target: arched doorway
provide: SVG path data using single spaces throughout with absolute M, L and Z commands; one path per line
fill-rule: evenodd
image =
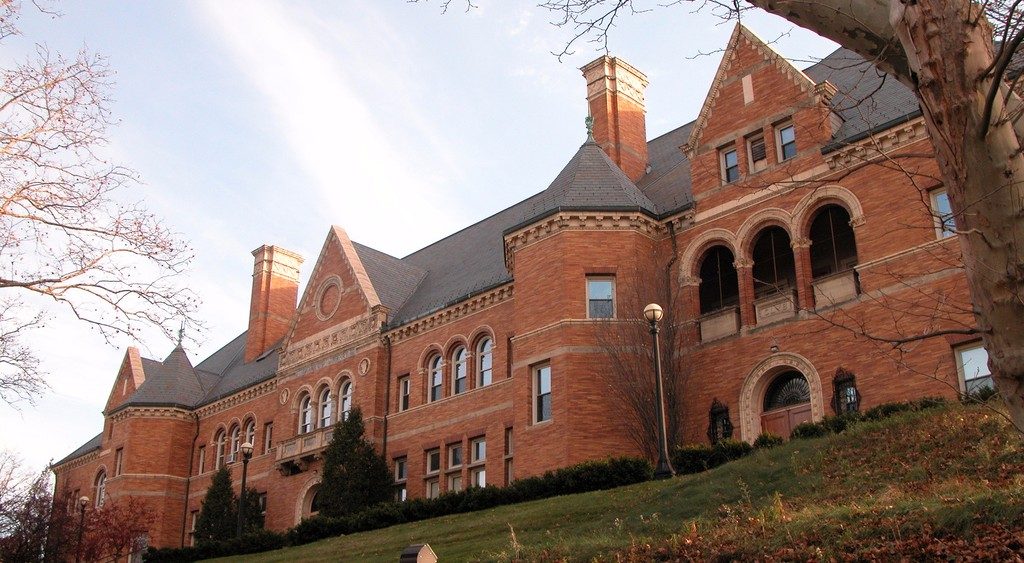
M 761 426 L 763 431 L 788 438 L 796 425 L 812 421 L 811 392 L 807 379 L 799 371 L 792 370 L 781 373 L 772 380 L 765 393 L 763 401 L 763 409 L 761 417 Z

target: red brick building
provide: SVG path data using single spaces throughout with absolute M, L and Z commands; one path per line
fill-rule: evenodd
M 248 330 L 196 365 L 179 346 L 160 362 L 128 349 L 111 390 L 101 434 L 53 466 L 58 490 L 95 499 L 141 496 L 159 516 L 148 537 L 156 547 L 185 545 L 214 470 L 229 463 L 237 486 L 240 442 L 255 444 L 248 483 L 265 494 L 266 523 L 270 529 L 285 530 L 310 514 L 319 480 L 319 454 L 340 414 L 359 405 L 370 436 L 394 467 L 398 496 L 423 497 L 475 485 L 494 485 L 586 460 L 639 452 L 624 423 L 599 331 L 640 316 L 645 303 L 636 288 L 663 279 L 675 305 L 668 318 L 681 333 L 671 352 L 688 368 L 679 409 L 684 443 L 733 436 L 750 442 L 766 429 L 786 436 L 794 424 L 844 410 L 926 395 L 950 395 L 985 381 L 984 351 L 979 344 L 933 337 L 896 356 L 878 335 L 896 338 L 971 323 L 965 279 L 945 197 L 916 100 L 911 93 L 844 49 L 801 71 L 745 29 L 737 26 L 697 120 L 649 141 L 645 132 L 644 74 L 618 58 L 601 57 L 583 68 L 594 131 L 546 190 L 401 259 L 353 242 L 340 227 L 331 227 L 301 297 L 298 282 L 302 257 L 273 245 L 256 249 Z

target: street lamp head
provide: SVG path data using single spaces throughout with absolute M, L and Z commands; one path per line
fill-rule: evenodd
M 662 307 L 655 303 L 651 303 L 645 307 L 643 313 L 645 318 L 648 322 L 655 323 L 659 322 L 662 318 L 664 313 Z
M 252 443 L 246 442 L 241 445 L 241 452 L 245 458 L 249 458 L 252 454 L 254 449 Z
M 90 500 L 87 496 L 82 496 L 78 499 L 78 503 L 81 508 L 85 508 L 88 504 Z

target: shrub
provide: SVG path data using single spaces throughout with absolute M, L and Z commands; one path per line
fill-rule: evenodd
M 233 538 L 229 540 L 209 542 L 196 547 L 155 549 L 149 547 L 144 556 L 145 562 L 154 563 L 192 561 L 238 554 L 254 553 L 282 548 L 288 544 L 286 535 L 265 530 L 257 530 L 239 539 Z
M 824 437 L 830 433 L 828 428 L 822 423 L 805 422 L 794 427 L 791 433 L 791 439 L 806 439 Z
M 913 405 L 908 402 L 894 402 L 892 403 L 886 403 L 878 405 L 866 411 L 863 417 L 866 420 L 878 421 L 898 414 L 915 410 Z
M 754 449 L 770 449 L 781 445 L 784 443 L 784 439 L 780 436 L 768 432 L 764 432 L 758 436 L 753 445 Z
M 237 532 L 237 510 L 238 500 L 233 491 L 229 469 L 224 465 L 214 475 L 210 486 L 207 490 L 197 520 L 194 536 L 199 544 L 215 541 L 225 541 L 233 538 Z
M 923 410 L 945 406 L 949 403 L 944 397 L 925 397 L 912 402 L 915 410 Z M 999 393 L 993 389 L 988 389 L 994 394 Z M 992 397 L 991 393 L 988 397 Z
M 741 440 L 727 439 L 718 441 L 713 447 L 714 458 L 716 462 L 715 465 L 720 465 L 749 455 L 753 450 L 753 446 L 747 442 Z
M 994 397 L 999 396 L 999 391 L 992 387 L 982 387 L 974 391 L 963 395 L 961 399 L 962 403 L 985 403 Z
M 710 445 L 702 444 L 690 444 L 676 447 L 672 455 L 672 463 L 674 468 L 678 474 L 691 474 L 701 472 L 709 469 L 714 466 L 712 459 L 714 450 Z
M 863 415 L 857 411 L 853 411 L 834 416 L 829 416 L 824 418 L 821 423 L 830 433 L 841 433 L 853 425 L 859 422 L 863 419 Z

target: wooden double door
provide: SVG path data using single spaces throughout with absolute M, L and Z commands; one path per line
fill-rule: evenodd
M 790 437 L 793 428 L 799 424 L 812 421 L 811 408 L 811 402 L 801 404 L 792 406 L 763 413 L 761 423 L 762 431 L 786 438 Z

